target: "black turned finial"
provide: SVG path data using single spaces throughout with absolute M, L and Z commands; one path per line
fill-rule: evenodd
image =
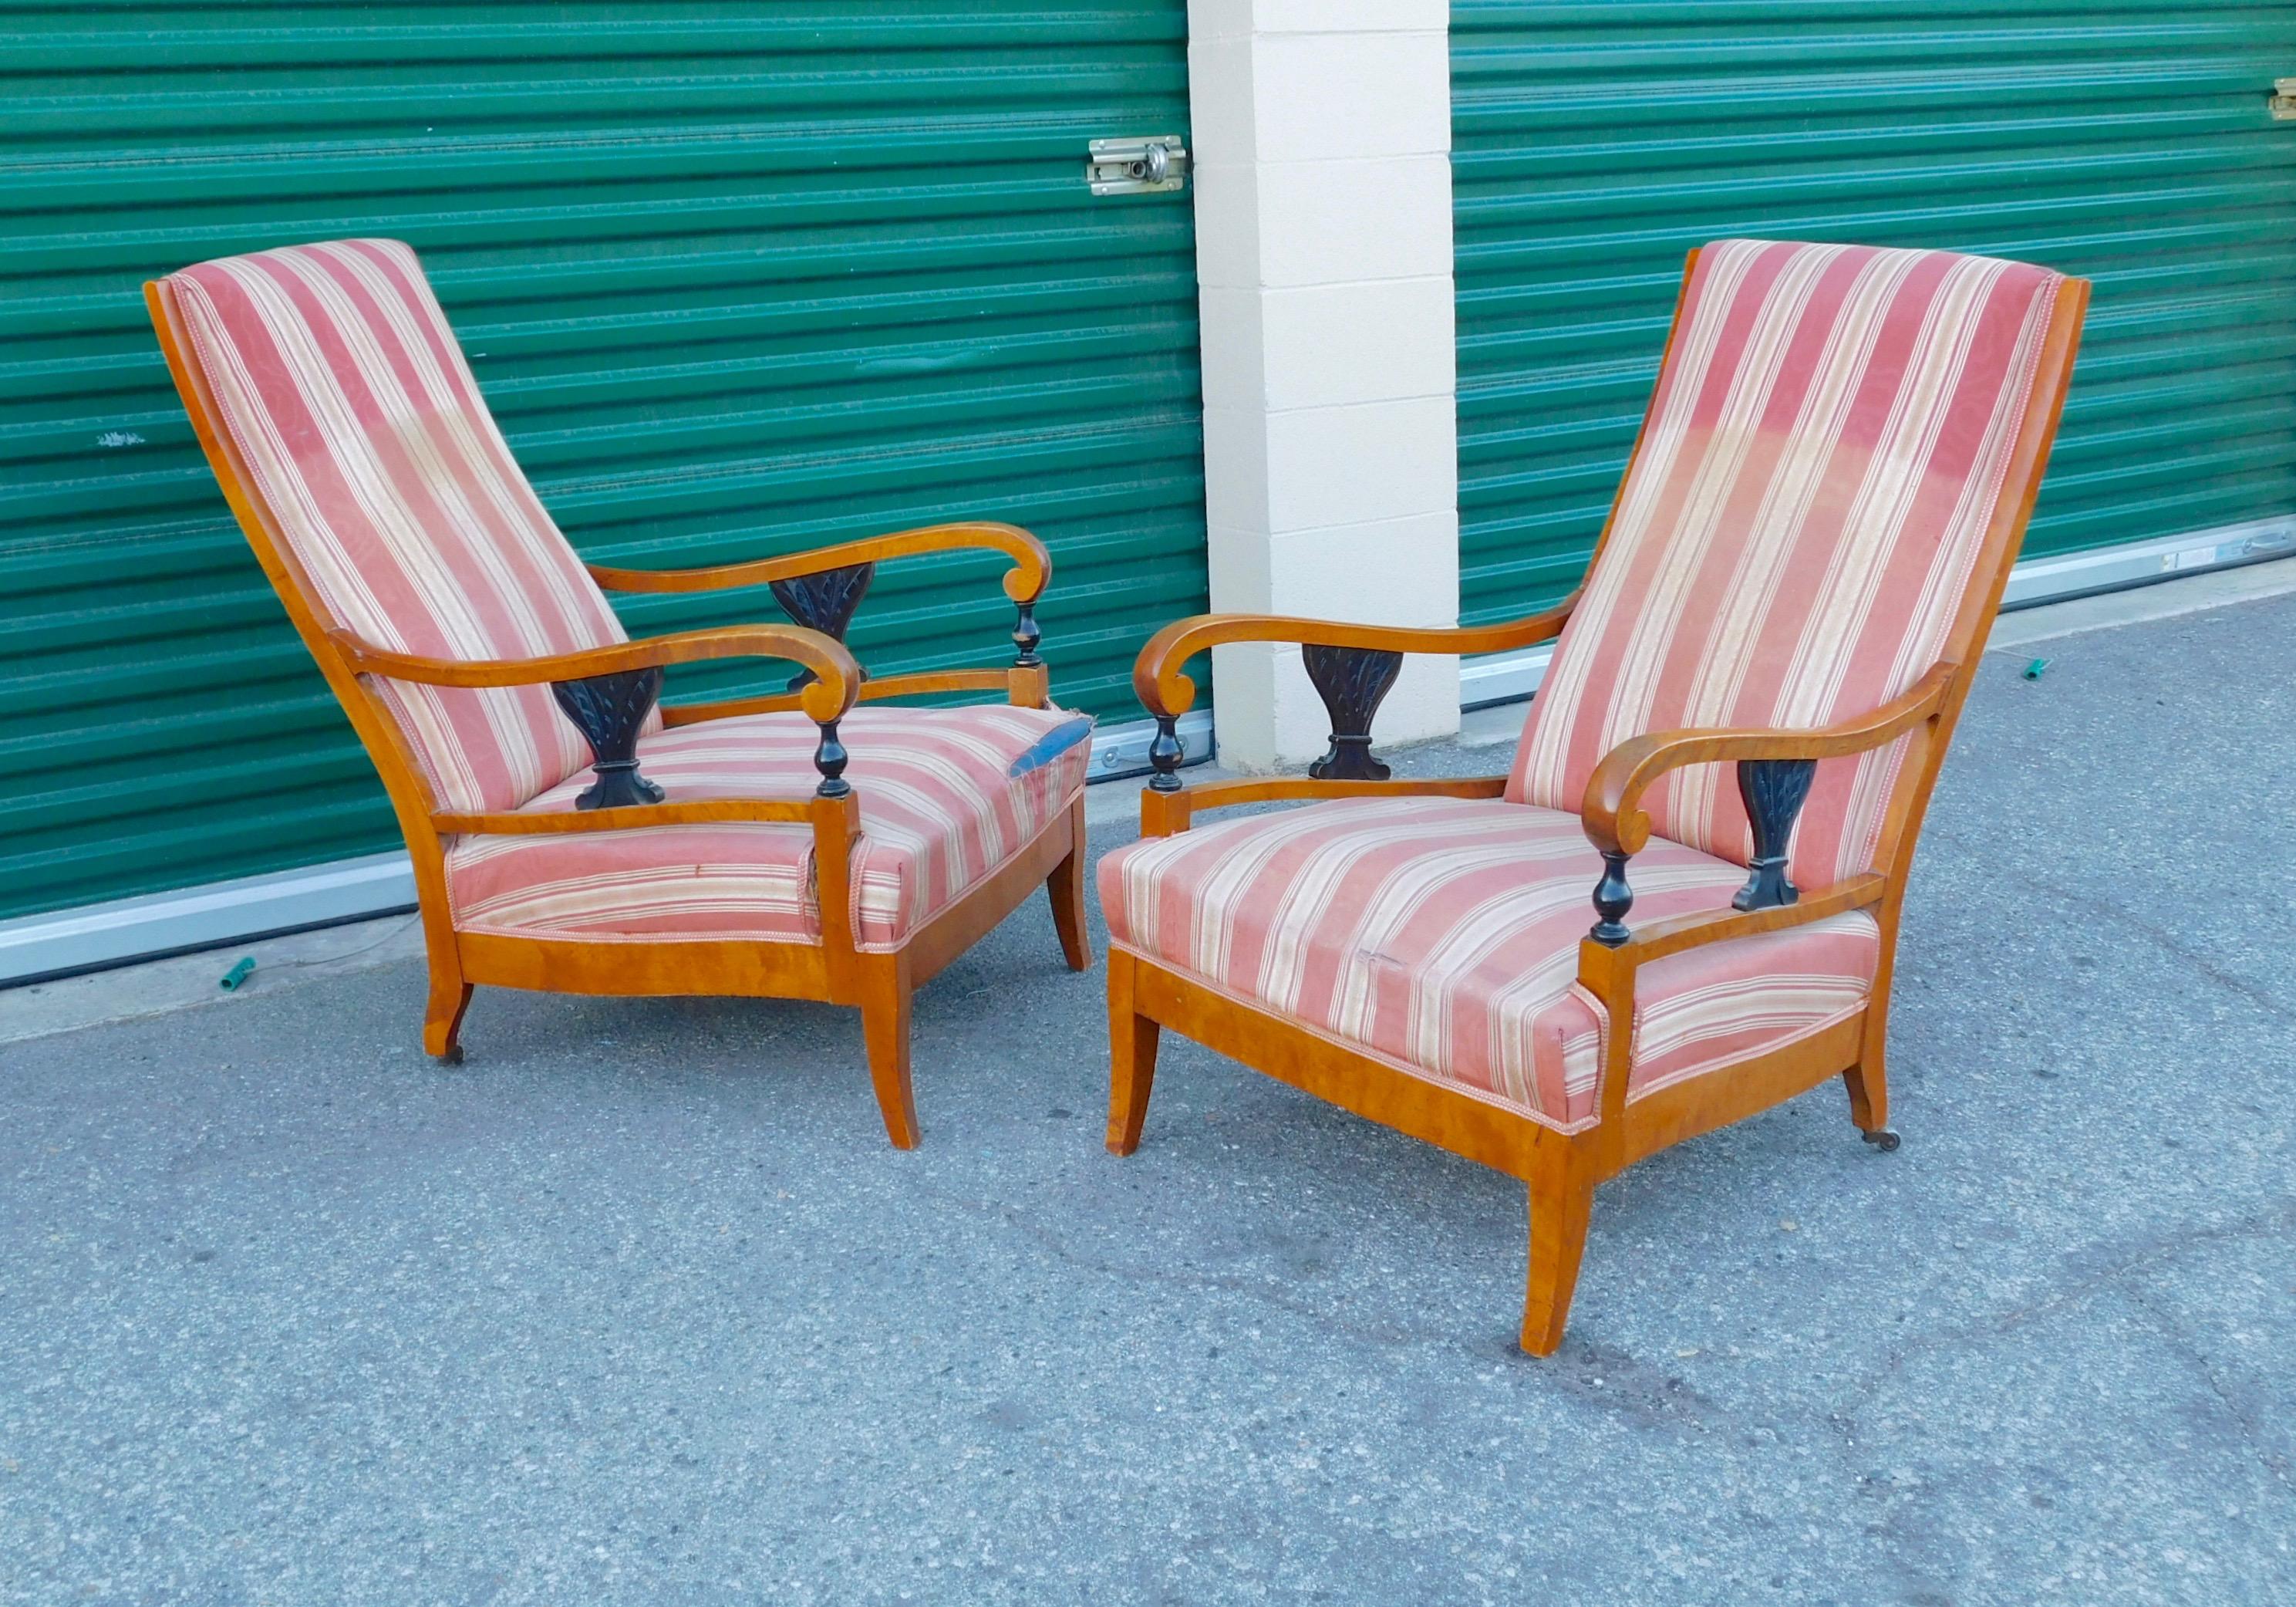
M 1391 771 L 1371 754 L 1371 721 L 1403 672 L 1403 655 L 1378 647 L 1328 647 L 1314 641 L 1300 649 L 1300 657 L 1332 718 L 1332 744 L 1307 771 L 1319 781 L 1385 781 Z
M 817 795 L 830 799 L 842 798 L 850 793 L 852 786 L 842 778 L 849 761 L 849 754 L 838 738 L 838 721 L 819 721 L 820 738 L 814 762 L 823 779 L 816 789 Z
M 586 738 L 593 751 L 596 782 L 578 795 L 575 806 L 583 811 L 659 803 L 666 797 L 662 788 L 639 773 L 635 748 L 645 719 L 657 702 L 663 684 L 663 669 L 657 666 L 554 683 L 551 689 L 557 704 Z
M 1182 784 L 1177 772 L 1185 756 L 1185 746 L 1177 733 L 1177 716 L 1159 714 L 1155 716 L 1156 732 L 1148 748 L 1148 759 L 1154 772 L 1149 783 L 1150 789 L 1160 792 L 1175 792 L 1181 789 Z
M 1737 781 L 1751 827 L 1754 851 L 1750 859 L 1750 879 L 1732 899 L 1733 908 L 1743 911 L 1794 904 L 1800 893 L 1788 878 L 1789 846 L 1795 822 L 1811 788 L 1816 762 L 1810 760 L 1740 761 Z
M 1030 668 L 1041 666 L 1043 662 L 1037 650 L 1041 641 L 1041 632 L 1034 618 L 1032 603 L 1024 602 L 1018 605 L 1017 622 L 1011 637 L 1016 649 L 1015 668 Z
M 1604 871 L 1593 894 L 1594 905 L 1600 919 L 1588 934 L 1595 942 L 1609 947 L 1620 947 L 1628 941 L 1631 934 L 1623 922 L 1635 900 L 1625 873 L 1630 855 L 1623 852 L 1605 851 L 1603 854 Z
M 874 565 L 865 563 L 770 582 L 768 587 L 779 604 L 795 622 L 843 641 L 853 617 L 873 579 Z M 788 681 L 788 689 L 796 692 L 816 679 L 813 671 L 802 669 Z

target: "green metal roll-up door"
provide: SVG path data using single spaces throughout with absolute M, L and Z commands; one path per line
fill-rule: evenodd
M 2296 5 L 2159 0 L 1456 0 L 1452 9 L 1460 374 L 1463 617 L 1475 622 L 1526 613 L 1570 589 L 1597 535 L 1652 380 L 1687 248 L 1730 234 L 1941 247 L 2030 260 L 2095 280 L 2095 298 L 2062 436 L 2025 552 L 2064 553 L 2296 513 L 2296 124 L 2270 121 L 2266 104 L 2275 78 L 2296 73 Z
M 1191 196 L 1091 196 L 1082 176 L 1090 139 L 1186 133 L 1185 0 L 750 0 L 719 3 L 278 6 L 98 2 L 68 7 L 0 4 L 0 917 L 339 859 L 398 844 L 380 787 L 232 523 L 170 388 L 139 297 L 140 281 L 193 260 L 306 239 L 373 234 L 406 238 L 422 253 L 514 449 L 576 546 L 598 561 L 662 567 L 779 553 L 958 515 L 1014 521 L 1049 539 L 1059 573 L 1040 614 L 1060 699 L 1114 721 L 1139 718 L 1127 680 L 1133 653 L 1157 624 L 1204 606 L 1206 581 Z M 990 558 L 886 565 L 855 627 L 855 647 L 875 671 L 1009 661 L 1011 615 Z M 634 632 L 779 614 L 764 590 L 627 606 Z M 673 682 L 673 697 L 784 680 L 788 666 L 742 665 Z

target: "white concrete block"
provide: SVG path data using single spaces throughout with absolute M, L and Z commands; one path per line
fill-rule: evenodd
M 1363 523 L 1434 511 L 1456 510 L 1457 493 L 1456 404 L 1440 396 L 1269 414 L 1267 418 L 1266 490 L 1270 533 Z M 1214 424 L 1207 415 L 1208 437 Z
M 1448 27 L 1449 0 L 1189 0 L 1190 31 L 1192 39 L 1263 34 L 1441 31 Z
M 1251 246 L 1257 256 L 1257 283 L 1269 287 L 1452 276 L 1454 266 L 1449 161 L 1444 154 L 1414 156 L 1260 164 L 1253 187 L 1259 210 Z M 1208 224 L 1199 209 L 1200 233 Z
M 1455 511 L 1447 509 L 1373 523 L 1277 535 L 1264 541 L 1267 556 L 1259 565 L 1271 603 L 1282 598 L 1282 613 L 1305 617 L 1414 626 L 1447 627 L 1456 622 L 1458 608 L 1458 519 Z
M 1271 568 L 1275 550 L 1265 529 L 1238 529 L 1213 520 L 1208 529 L 1209 599 L 1211 611 L 1225 613 L 1277 613 Z
M 1206 286 L 1199 290 L 1201 383 L 1206 409 L 1263 414 L 1268 409 L 1270 369 L 1265 339 L 1270 293 L 1249 288 Z M 1287 366 L 1298 359 L 1286 357 Z
M 1194 168 L 1190 181 L 1196 231 L 1197 267 L 1199 290 L 1227 288 L 1259 290 L 1263 286 L 1260 239 L 1261 212 L 1258 169 L 1247 163 L 1202 163 Z
M 1268 407 L 1278 409 L 1343 405 L 1384 400 L 1454 396 L 1456 383 L 1456 302 L 1453 279 L 1444 276 L 1285 288 L 1259 293 L 1250 336 L 1261 368 L 1260 394 Z M 1227 362 L 1228 353 L 1216 350 L 1209 327 L 1203 335 L 1207 402 L 1212 398 L 1212 367 Z M 1224 316 L 1223 336 L 1235 319 Z
M 1264 542 L 1273 527 L 1266 414 L 1255 409 L 1207 408 L 1203 416 L 1205 490 L 1208 521 L 1215 527 L 1240 532 L 1251 532 Z
M 1248 34 L 1191 37 L 1187 54 L 1190 95 L 1189 149 L 1195 166 L 1248 165 L 1257 160 L 1256 121 L 1259 114 L 1257 87 L 1253 80 L 1255 41 Z
M 1446 625 L 1456 620 L 1457 577 L 1456 369 L 1447 5 L 1433 0 L 1191 0 L 1210 584 L 1215 608 L 1409 624 Z M 1297 763 L 1323 752 L 1329 721 L 1292 645 L 1242 644 L 1218 650 L 1215 705 L 1225 759 L 1244 769 Z M 1374 733 L 1382 741 L 1408 741 L 1456 729 L 1458 672 L 1456 659 L 1414 656 L 1382 711 Z
M 1417 34 L 1298 34 L 1265 37 L 1250 45 L 1255 109 L 1250 161 L 1301 161 L 1446 153 L 1450 150 L 1451 116 L 1447 37 L 1433 31 Z M 1236 42 L 1219 41 L 1206 48 L 1207 56 L 1237 49 Z

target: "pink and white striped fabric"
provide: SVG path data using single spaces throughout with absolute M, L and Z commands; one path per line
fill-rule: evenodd
M 623 642 L 626 633 L 513 460 L 411 249 L 395 241 L 354 240 L 293 247 L 200 264 L 170 276 L 194 358 L 261 501 L 308 578 L 322 617 L 375 647 L 419 655 L 463 660 L 546 655 Z M 512 809 L 590 763 L 589 749 L 543 687 L 472 690 L 381 682 L 381 689 L 442 807 L 470 812 Z
M 2060 276 L 2026 265 L 1939 252 L 1725 240 L 1700 254 L 1610 536 L 1537 697 L 1507 796 L 1575 813 L 1595 767 L 1621 740 L 1650 731 L 1694 727 L 1814 728 L 1870 711 L 1906 690 L 1938 662 L 2001 499 L 2013 441 L 2027 414 Z M 1805 886 L 1822 886 L 1871 866 L 1904 744 L 1865 756 L 1821 762 L 1792 846 L 1792 876 Z M 1751 843 L 1732 765 L 1678 770 L 1651 790 L 1644 804 L 1658 835 L 1742 864 Z
M 928 709 L 860 705 L 840 726 L 864 826 L 853 856 L 853 930 L 863 951 L 888 952 L 1016 854 L 1073 802 L 1085 782 L 1091 721 L 1071 713 L 999 705 Z M 635 942 L 701 939 L 817 943 L 821 932 L 811 827 L 803 824 L 738 823 L 673 826 L 559 836 L 463 836 L 451 843 L 445 860 L 449 899 L 458 930 L 530 937 Z M 812 762 L 819 729 L 799 713 L 739 717 L 662 730 L 640 740 L 641 770 L 676 798 L 808 797 L 820 779 Z M 567 811 L 591 779 L 586 770 L 531 801 L 532 812 Z
M 1588 894 L 1602 868 L 1575 815 L 1498 800 L 1409 798 L 1344 800 L 1218 824 L 1116 850 L 1102 860 L 1097 880 L 1113 944 L 1288 1017 L 1408 1073 L 1573 1132 L 1595 1122 L 1607 1020 L 1600 1003 L 1576 985 L 1578 942 L 1594 919 Z M 1862 911 L 1784 931 L 1684 952 L 1640 971 L 1629 1096 L 1635 1099 L 1851 1018 L 1865 1006 L 1879 956 L 1879 928 Z M 1742 867 L 1679 845 L 1654 840 L 1634 866 L 1638 921 L 1725 908 L 1746 876 Z

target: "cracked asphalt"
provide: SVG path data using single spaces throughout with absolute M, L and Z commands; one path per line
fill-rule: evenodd
M 1896 1155 L 1857 1143 L 1837 1086 L 1653 1158 L 1601 1191 L 1569 1342 L 1545 1364 L 1513 1349 L 1525 1250 L 1522 1190 L 1169 1038 L 1145 1146 L 1128 1162 L 1104 1155 L 1102 978 L 1066 975 L 1038 901 L 920 996 L 915 1047 L 925 1148 L 902 1156 L 882 1142 L 853 1017 L 823 1007 L 761 1002 L 588 1001 L 481 991 L 455 1070 L 420 1056 L 421 969 L 405 963 L 0 1049 L 0 1603 L 1062 1603 L 2202 1604 L 2296 1603 L 2296 1110 L 2289 1064 L 2296 1043 L 2296 596 L 2078 636 L 1988 658 L 1915 868 L 1892 1031 Z M 1505 748 L 1408 754 L 1420 771 L 1497 769 Z

